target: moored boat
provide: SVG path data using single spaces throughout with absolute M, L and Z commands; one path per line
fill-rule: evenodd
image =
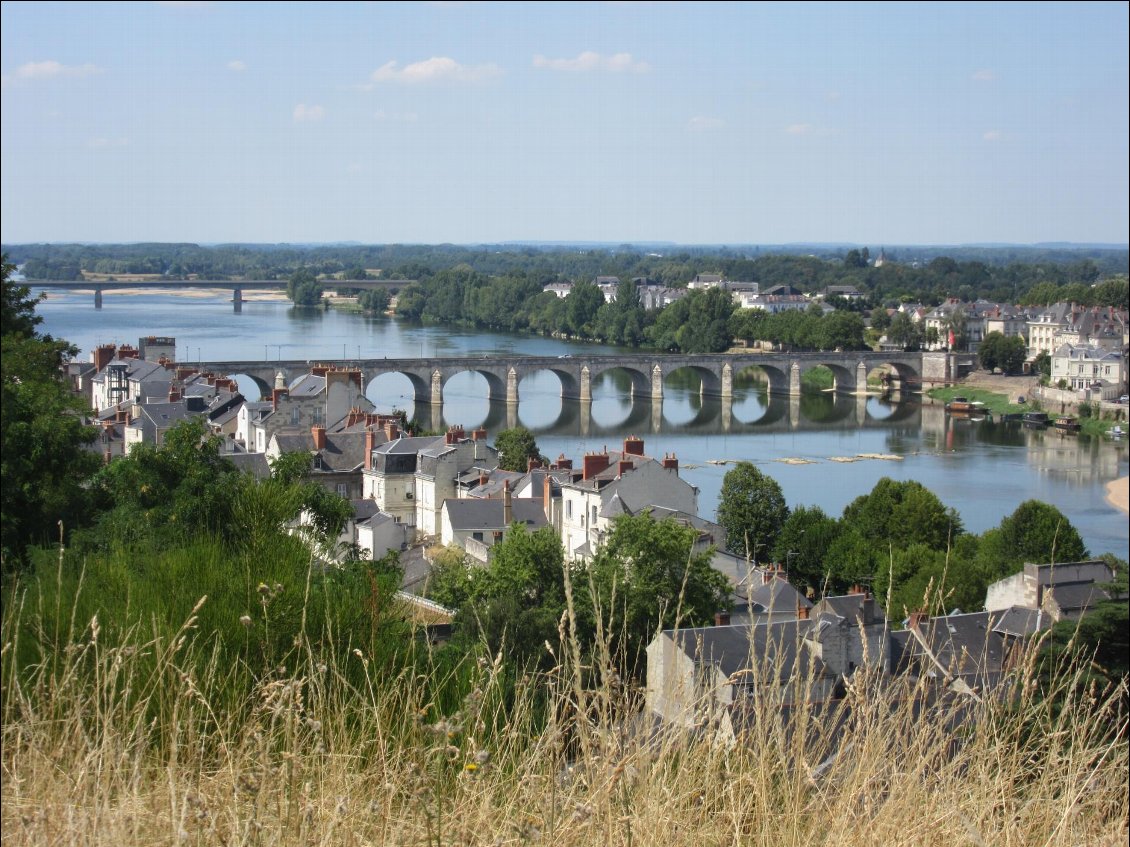
M 1069 433 L 1077 433 L 1082 428 L 1077 418 L 1069 416 L 1058 416 L 1054 422 L 1053 426 L 1059 431 Z
M 1049 419 L 1047 413 L 1043 412 L 1028 412 L 1023 415 L 1023 424 L 1028 427 L 1035 428 L 1046 428 L 1049 424 Z

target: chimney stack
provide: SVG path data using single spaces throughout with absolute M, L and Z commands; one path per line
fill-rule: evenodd
M 715 626 L 729 626 L 731 622 L 731 617 L 729 612 L 723 611 L 717 611 L 714 616 L 714 622 Z
M 528 458 L 527 465 L 527 473 L 535 469 L 540 469 L 542 466 L 540 460 L 530 457 L 532 458 Z
M 277 411 L 279 402 L 280 399 L 289 395 L 288 389 L 284 388 L 276 388 L 272 390 L 271 402 L 272 402 L 273 411 Z
M 387 440 L 391 442 L 396 440 L 400 437 L 399 428 L 396 422 L 390 420 L 385 423 L 384 427 Z
M 552 500 L 552 480 L 549 474 L 546 474 L 543 479 L 543 509 L 547 519 L 551 524 L 553 523 Z
M 113 359 L 115 355 L 115 348 L 113 344 L 105 344 L 97 347 L 91 354 L 91 360 L 95 367 L 95 372 L 101 372 Z
M 632 461 L 622 459 L 618 462 L 617 475 L 621 477 L 626 473 L 634 468 L 634 465 Z
M 487 441 L 487 432 L 486 428 L 480 427 L 472 431 L 472 439 L 475 441 Z
M 314 425 L 311 430 L 315 449 L 319 451 L 324 450 L 326 446 L 326 430 L 324 426 L 320 425 Z
M 675 471 L 677 475 L 679 468 L 679 464 L 676 455 L 672 453 L 670 454 L 665 454 L 664 458 L 662 461 L 662 466 L 666 469 Z
M 372 453 L 375 447 L 376 435 L 371 426 L 366 426 L 365 433 L 365 442 L 364 469 L 367 471 L 372 470 Z
M 556 469 L 572 470 L 573 466 L 572 460 L 565 457 L 564 454 L 560 454 L 558 459 L 553 467 Z
M 628 436 L 623 443 L 623 451 L 625 454 L 643 456 L 644 454 L 644 440 L 636 436 Z
M 610 458 L 606 451 L 601 453 L 586 453 L 583 459 L 583 464 L 582 479 L 588 481 L 606 469 L 610 466 Z
M 917 630 L 928 620 L 929 616 L 925 610 L 920 609 L 912 612 L 910 615 L 908 623 L 908 629 Z
M 509 480 L 504 480 L 503 489 L 503 520 L 504 526 L 508 527 L 512 521 L 512 499 Z
M 810 616 L 810 607 L 798 601 L 797 608 L 797 620 L 808 620 Z
M 168 397 L 168 402 L 173 403 L 177 402 L 181 400 L 181 393 L 178 386 L 174 383 L 171 383 L 169 388 Z

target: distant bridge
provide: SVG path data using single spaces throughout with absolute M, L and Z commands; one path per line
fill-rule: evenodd
M 185 280 L 161 279 L 136 281 L 120 280 L 28 280 L 27 285 L 34 289 L 83 291 L 93 291 L 95 309 L 101 309 L 103 304 L 103 292 L 107 290 L 133 289 L 149 291 L 159 291 L 183 289 L 207 290 L 212 289 L 229 289 L 233 291 L 232 301 L 235 312 L 241 311 L 243 301 L 242 292 L 246 290 L 287 290 L 288 280 Z M 319 280 L 318 284 L 328 289 L 387 290 L 400 289 L 417 281 L 405 279 L 381 279 L 377 280 Z
M 767 376 L 770 393 L 799 396 L 804 373 L 821 365 L 832 371 L 835 393 L 861 395 L 867 392 L 867 375 L 877 367 L 886 366 L 891 370 L 891 388 L 918 391 L 923 381 L 946 381 L 949 373 L 949 357 L 944 353 L 864 352 L 790 353 L 680 354 L 645 353 L 609 355 L 523 356 L 514 354 L 465 357 L 252 361 L 217 361 L 198 363 L 199 368 L 224 375 L 242 374 L 254 380 L 265 397 L 278 384 L 287 385 L 314 364 L 361 370 L 363 386 L 384 374 L 403 374 L 412 385 L 416 405 L 442 406 L 444 385 L 454 375 L 468 372 L 477 373 L 486 379 L 489 401 L 518 405 L 520 380 L 535 372 L 550 371 L 560 380 L 562 398 L 592 403 L 592 382 L 606 372 L 619 371 L 630 378 L 632 400 L 647 398 L 654 402 L 662 401 L 666 377 L 678 371 L 690 370 L 701 378 L 700 395 L 732 400 L 734 374 L 748 367 L 759 367 Z

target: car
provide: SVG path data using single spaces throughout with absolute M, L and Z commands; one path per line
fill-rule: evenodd
M 1026 403 L 1026 399 L 1024 395 L 1020 395 L 1017 399 L 1017 404 L 1022 404 Z
M 1118 403 L 1125 405 L 1130 404 L 1130 395 L 1123 394 L 1119 399 Z

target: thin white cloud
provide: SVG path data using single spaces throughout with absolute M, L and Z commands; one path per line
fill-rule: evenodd
M 785 127 L 785 132 L 792 135 L 807 135 L 812 133 L 814 129 L 813 125 L 809 123 L 794 123 Z
M 104 71 L 95 64 L 64 64 L 50 59 L 43 62 L 28 62 L 18 67 L 15 74 L 15 79 L 49 79 L 91 77 Z
M 986 82 L 996 80 L 996 73 L 991 69 L 978 69 L 971 75 L 971 79 L 975 81 Z
M 982 139 L 988 142 L 995 142 L 1001 140 L 1003 137 L 1003 133 L 999 130 L 990 130 L 984 133 Z
M 714 117 L 704 116 L 694 116 L 688 122 L 687 129 L 693 132 L 706 132 L 716 130 L 723 128 L 725 124 L 723 120 Z
M 598 71 L 644 73 L 651 69 L 647 62 L 635 60 L 630 53 L 623 52 L 607 56 L 591 51 L 584 51 L 575 58 L 570 59 L 566 58 L 552 59 L 539 54 L 533 57 L 533 66 L 556 71 L 573 72 L 585 72 Z
M 416 84 L 446 81 L 472 83 L 486 80 L 501 74 L 501 68 L 493 63 L 472 66 L 464 65 L 449 57 L 433 57 L 425 60 L 400 67 L 396 60 L 389 61 L 372 73 L 370 78 L 373 83 L 396 82 L 407 84 Z
M 374 117 L 379 121 L 383 121 L 405 123 L 415 123 L 418 119 L 418 113 L 414 112 L 405 112 L 401 113 L 393 112 L 387 112 L 383 109 L 379 109 L 374 113 Z
M 94 149 L 104 149 L 125 147 L 129 145 L 129 139 L 124 137 L 112 138 L 99 137 L 87 140 L 87 147 Z
M 247 70 L 247 65 L 244 61 L 236 59 L 228 62 L 226 66 L 229 70 L 236 72 L 242 72 Z
M 296 122 L 313 122 L 322 120 L 325 115 L 325 111 L 323 107 L 319 105 L 309 105 L 301 103 L 296 105 L 293 111 L 293 120 Z

